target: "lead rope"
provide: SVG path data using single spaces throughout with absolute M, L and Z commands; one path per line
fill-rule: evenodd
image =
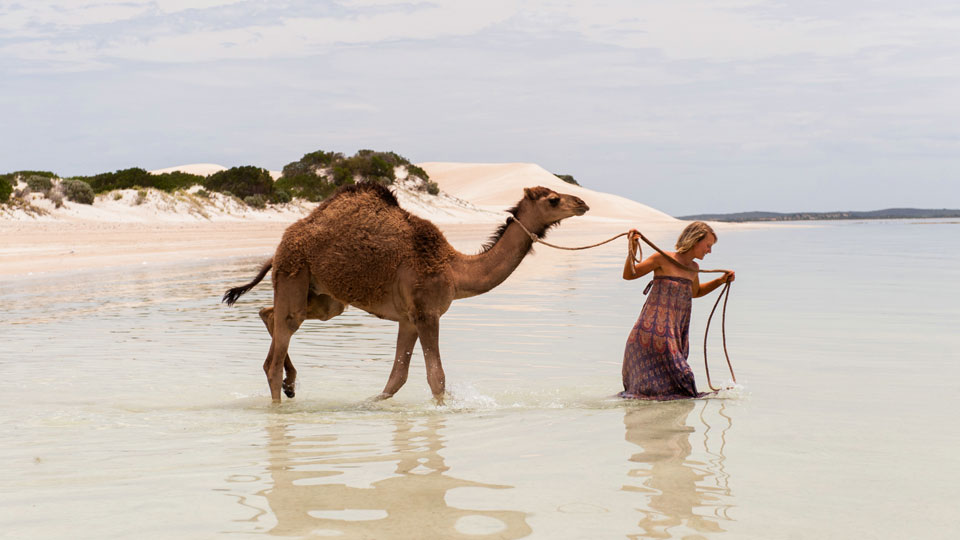
M 716 392 L 722 389 L 714 387 L 711 381 L 707 359 L 707 338 L 712 317 L 719 303 L 720 299 L 724 297 L 721 322 L 721 328 L 724 354 L 733 382 L 736 383 L 736 379 L 727 349 L 725 329 L 726 310 L 727 302 L 731 285 L 729 281 L 724 283 L 724 287 L 718 297 L 709 316 L 705 331 L 704 344 L 704 357 L 705 369 L 708 385 L 712 391 Z M 512 221 L 518 224 L 534 243 L 540 243 L 552 248 L 564 250 L 583 250 L 601 246 L 621 237 L 629 234 L 629 232 L 624 232 L 598 243 L 585 246 L 573 247 L 560 246 L 546 242 L 530 231 L 517 219 L 512 216 L 508 218 L 508 223 Z M 639 237 L 653 249 L 679 267 L 691 272 L 704 273 L 726 273 L 730 270 L 720 269 L 696 269 L 681 263 L 658 247 L 640 232 Z M 633 260 L 638 263 L 640 262 L 634 254 Z
M 708 384 L 711 390 L 715 392 L 721 389 L 713 386 L 710 378 L 709 367 L 707 360 L 707 338 L 712 317 L 719 303 L 720 298 L 724 298 L 721 322 L 721 326 L 723 349 L 726 360 L 733 382 L 736 383 L 736 379 L 727 349 L 725 331 L 726 307 L 729 296 L 730 282 L 725 282 L 724 287 L 721 291 L 712 309 L 705 329 L 704 344 L 703 348 L 705 369 Z

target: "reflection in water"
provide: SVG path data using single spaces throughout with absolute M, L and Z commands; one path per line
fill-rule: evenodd
M 270 534 L 286 536 L 318 535 L 345 538 L 365 538 L 417 539 L 432 538 L 511 539 L 524 537 L 532 532 L 524 512 L 509 510 L 473 510 L 450 507 L 445 500 L 449 490 L 456 488 L 508 489 L 512 486 L 486 484 L 458 479 L 446 474 L 449 469 L 440 454 L 445 442 L 440 433 L 444 425 L 441 417 L 397 418 L 392 437 L 392 449 L 384 448 L 382 452 L 358 453 L 356 446 L 338 442 L 332 435 L 300 439 L 289 434 L 291 427 L 285 424 L 269 425 L 269 469 L 273 486 L 259 494 L 265 497 L 277 521 Z M 396 462 L 392 476 L 369 483 L 368 488 L 345 485 L 342 475 L 345 469 L 362 465 L 369 470 L 373 464 Z
M 702 423 L 705 462 L 690 460 L 693 449 L 690 438 L 695 428 L 687 424 L 688 417 L 698 402 L 693 400 L 679 400 L 671 402 L 652 403 L 627 409 L 624 418 L 626 440 L 641 447 L 642 451 L 633 455 L 629 461 L 645 465 L 632 469 L 628 475 L 642 480 L 642 485 L 625 485 L 622 490 L 647 494 L 649 501 L 639 510 L 645 514 L 638 524 L 643 531 L 628 538 L 703 538 L 698 533 L 714 533 L 725 532 L 719 522 L 732 520 L 728 514 L 730 506 L 723 501 L 730 498 L 729 477 L 724 468 L 724 450 L 727 430 L 733 425 L 726 413 L 723 400 L 703 400 L 699 418 Z M 708 407 L 725 420 L 713 421 L 723 426 L 718 434 L 707 420 Z

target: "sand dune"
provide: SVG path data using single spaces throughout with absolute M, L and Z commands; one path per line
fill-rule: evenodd
M 194 164 L 183 165 L 148 171 L 152 174 L 158 175 L 160 174 L 176 172 L 180 172 L 202 176 L 208 176 L 227 169 L 228 168 L 218 164 L 206 163 Z
M 592 208 L 585 217 L 591 220 L 621 220 L 639 223 L 677 223 L 676 219 L 653 208 L 620 196 L 600 192 L 567 183 L 535 164 L 525 163 L 485 164 L 429 162 L 419 164 L 440 187 L 445 192 L 486 209 L 503 209 L 513 206 L 522 196 L 524 187 L 541 186 L 580 197 Z

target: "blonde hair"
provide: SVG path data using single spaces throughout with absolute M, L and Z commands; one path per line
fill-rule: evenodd
M 675 246 L 679 254 L 690 250 L 701 240 L 709 234 L 716 240 L 717 235 L 709 225 L 701 221 L 695 221 L 686 226 L 680 235 Z

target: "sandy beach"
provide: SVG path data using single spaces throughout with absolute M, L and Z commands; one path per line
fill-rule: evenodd
M 150 189 L 146 200 L 137 201 L 137 190 L 119 190 L 98 196 L 93 206 L 67 202 L 58 210 L 36 194 L 33 203 L 45 213 L 39 216 L 9 210 L 0 220 L 0 277 L 30 277 L 121 266 L 166 264 L 219 258 L 270 255 L 286 227 L 316 207 L 303 201 L 256 210 L 216 194 L 207 200 L 188 193 L 173 195 Z M 569 220 L 551 234 L 551 238 L 593 243 L 609 230 L 614 234 L 635 226 L 651 231 L 675 227 L 677 220 L 652 208 L 627 199 L 568 184 L 534 164 L 517 163 L 504 164 L 422 163 L 443 192 L 436 198 L 401 184 L 393 187 L 403 208 L 437 224 L 456 248 L 473 253 L 507 216 L 504 211 L 523 197 L 523 188 L 539 185 L 583 198 L 592 208 L 586 216 Z M 160 169 L 156 173 L 179 170 L 196 174 L 209 174 L 223 167 L 206 163 Z

